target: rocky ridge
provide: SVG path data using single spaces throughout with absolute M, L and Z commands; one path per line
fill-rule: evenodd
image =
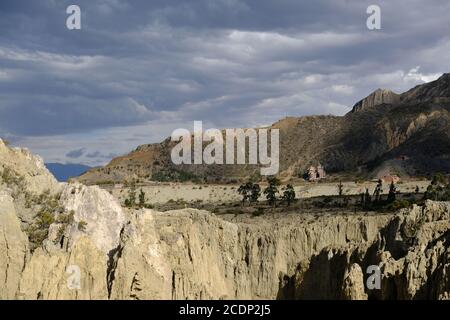
M 351 112 L 359 112 L 364 110 L 368 108 L 372 108 L 382 104 L 397 104 L 400 100 L 400 95 L 397 94 L 390 90 L 384 89 L 378 89 L 371 94 L 354 105 Z
M 402 170 L 406 176 L 428 176 L 438 172 L 450 172 L 450 74 L 445 74 L 435 81 L 420 85 L 402 94 L 397 94 L 391 91 L 379 89 L 355 104 L 351 112 L 343 116 L 322 116 L 288 117 L 273 124 L 268 128 L 280 129 L 280 168 L 279 177 L 286 180 L 301 177 L 309 167 L 321 163 L 327 172 L 345 175 L 352 179 L 358 176 L 365 178 L 374 178 L 378 169 L 390 161 L 400 158 L 407 159 L 401 162 Z M 167 139 L 160 143 L 140 146 L 128 154 L 114 159 L 106 166 L 92 169 L 76 179 L 86 184 L 117 183 L 134 180 L 149 181 L 174 181 L 195 180 L 217 183 L 245 180 L 258 177 L 260 170 L 257 165 L 236 165 L 232 166 L 214 165 L 174 165 L 170 159 L 170 153 L 174 144 Z

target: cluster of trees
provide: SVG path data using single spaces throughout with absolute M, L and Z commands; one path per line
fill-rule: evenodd
M 293 186 L 289 184 L 284 187 L 280 189 L 281 184 L 279 180 L 275 177 L 268 177 L 267 179 L 268 185 L 262 192 L 265 195 L 266 199 L 271 206 L 276 206 L 277 201 L 281 201 L 289 207 L 295 199 L 296 195 Z M 239 187 L 237 191 L 242 196 L 242 200 L 243 206 L 246 202 L 251 203 L 255 203 L 261 195 L 261 188 L 259 184 L 249 181 Z
M 402 208 L 409 207 L 411 204 L 416 203 L 421 200 L 411 195 L 409 198 L 397 199 L 396 195 L 398 190 L 393 182 L 389 185 L 389 191 L 386 199 L 382 199 L 383 185 L 381 180 L 379 179 L 376 187 L 371 197 L 368 188 L 366 192 L 361 194 L 361 204 L 364 209 L 369 209 L 385 207 L 395 210 Z M 450 182 L 444 174 L 435 174 L 433 177 L 431 182 L 423 196 L 422 200 L 446 201 L 450 201 Z M 416 196 L 420 191 L 417 185 L 415 191 Z
M 132 184 L 128 192 L 128 197 L 126 198 L 124 203 L 126 207 L 132 208 L 136 207 L 141 208 L 151 208 L 152 206 L 146 203 L 146 198 L 145 193 L 141 188 L 139 192 L 138 196 L 136 196 L 136 188 L 134 184 Z
M 242 197 L 242 203 L 245 204 L 245 202 L 253 203 L 258 201 L 258 199 L 261 193 L 261 189 L 259 185 L 260 184 L 250 182 L 246 182 L 248 183 L 243 184 L 239 187 L 237 191 Z
M 439 173 L 439 174 L 434 175 L 430 184 L 427 188 L 427 189 L 424 195 L 424 199 L 426 199 L 438 201 L 450 201 L 450 181 L 443 174 Z
M 390 185 L 387 199 L 383 200 L 382 198 L 383 188 L 383 184 L 381 179 L 379 179 L 372 195 L 371 196 L 367 187 L 365 193 L 361 193 L 361 204 L 364 209 L 368 209 L 374 207 L 388 205 L 392 204 L 396 201 L 396 197 L 397 189 L 393 181 Z M 373 201 L 372 199 L 373 196 Z

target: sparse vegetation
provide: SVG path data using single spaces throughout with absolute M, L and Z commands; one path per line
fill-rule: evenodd
M 395 211 L 400 210 L 398 209 L 406 208 L 410 207 L 411 203 L 406 199 L 402 199 L 400 200 L 396 200 L 388 205 L 387 208 L 392 210 Z
M 79 231 L 85 232 L 86 230 L 87 224 L 88 223 L 82 220 L 81 219 L 78 223 L 78 227 L 77 225 Z
M 290 206 L 293 201 L 294 201 L 296 196 L 293 186 L 290 184 L 288 184 L 284 189 L 282 200 L 285 202 L 287 206 Z
M 280 184 L 280 180 L 275 177 L 268 177 L 267 182 L 268 180 L 268 185 L 264 191 L 264 193 L 268 202 L 271 206 L 276 206 L 277 196 L 279 192 L 278 187 Z
M 428 199 L 438 201 L 450 201 L 450 181 L 447 180 L 443 174 L 437 174 L 435 175 L 434 175 L 430 184 L 427 188 L 425 193 L 424 195 L 424 199 Z
M 29 194 L 25 196 L 25 207 L 36 209 L 37 213 L 34 217 L 33 222 L 28 225 L 24 230 L 28 236 L 30 243 L 30 249 L 32 251 L 41 246 L 44 240 L 48 237 L 49 227 L 54 223 L 60 224 L 60 228 L 58 230 L 58 238 L 62 237 L 67 226 L 73 222 L 74 211 L 67 212 L 63 206 L 59 203 L 60 194 L 52 195 L 49 190 L 45 190 L 43 193 L 37 196 Z
M 158 171 L 152 175 L 151 180 L 155 181 L 164 182 L 169 182 L 173 181 L 178 182 L 185 182 L 190 181 L 196 183 L 200 183 L 201 179 L 197 176 L 194 174 L 190 172 L 179 170 L 170 170 L 166 170 Z
M 343 185 L 341 180 L 340 179 L 338 186 L 337 184 L 338 195 L 341 196 L 343 195 Z
M 137 200 L 136 202 L 136 189 L 135 184 L 132 184 L 129 189 L 128 192 L 128 196 L 124 201 L 124 203 L 125 207 L 132 208 L 143 208 L 152 209 L 153 205 L 147 203 L 146 200 L 146 195 L 142 188 L 140 189 Z
M 7 167 L 4 167 L 0 176 L 1 180 L 2 183 L 9 187 L 14 189 L 14 191 L 24 190 L 25 188 L 25 178 L 21 175 L 19 174 L 15 171 Z
M 389 189 L 389 191 L 387 199 L 387 203 L 393 203 L 396 199 L 396 194 L 397 190 L 395 185 L 394 182 L 391 182 Z
M 130 208 L 135 206 L 136 204 L 136 191 L 135 184 L 132 184 L 128 191 L 128 197 L 129 198 L 125 199 L 125 206 Z
M 145 192 L 141 189 L 140 188 L 139 199 L 139 207 L 144 207 L 146 202 L 145 199 Z
M 250 201 L 253 203 L 257 202 L 261 194 L 261 189 L 258 183 L 253 183 L 251 188 Z
M 242 204 L 244 205 L 247 200 L 249 203 L 253 203 L 257 202 L 259 197 L 261 193 L 261 190 L 259 184 L 253 183 L 250 181 L 244 184 L 243 184 L 239 187 L 237 191 L 242 197 Z
M 243 184 L 239 187 L 237 191 L 242 197 L 242 205 L 246 204 L 245 203 L 249 198 L 251 187 L 251 182 L 247 182 L 249 183 Z
M 362 194 L 362 208 L 365 209 L 369 209 L 371 205 L 371 197 L 367 188 L 364 194 Z
M 263 214 L 264 214 L 264 209 L 262 207 L 258 207 L 252 214 L 255 216 L 259 216 Z
M 374 200 L 377 204 L 381 202 L 381 195 L 383 191 L 382 186 L 382 181 L 380 178 L 377 183 L 376 187 L 374 191 Z
M 116 183 L 112 180 L 102 180 L 95 183 L 98 185 L 112 185 Z

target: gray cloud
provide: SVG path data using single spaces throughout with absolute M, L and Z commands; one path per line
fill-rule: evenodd
M 52 161 L 66 161 L 71 150 L 92 150 L 78 159 L 93 165 L 104 162 L 107 157 L 129 151 L 141 143 L 155 142 L 178 126 L 191 127 L 191 120 L 202 120 L 211 127 L 245 127 L 271 123 L 286 115 L 343 114 L 357 101 L 379 87 L 387 87 L 399 92 L 449 71 L 441 68 L 450 65 L 450 34 L 446 31 L 450 3 L 444 0 L 420 1 L 379 1 L 382 11 L 382 31 L 368 31 L 365 25 L 367 7 L 372 1 L 346 0 L 330 1 L 264 0 L 254 1 L 222 0 L 193 2 L 166 0 L 122 2 L 117 0 L 77 1 L 82 10 L 82 31 L 68 31 L 65 27 L 65 9 L 72 1 L 46 1 L 1 0 L 0 8 L 0 135 L 9 137 L 14 143 L 27 146 Z M 58 142 L 51 145 L 46 144 L 47 139 Z
M 117 154 L 111 153 L 103 154 L 103 153 L 99 151 L 96 151 L 86 154 L 86 157 L 92 159 L 97 159 L 102 158 L 107 160 L 112 159 L 112 158 L 117 156 Z
M 66 152 L 66 157 L 74 159 L 79 158 L 84 154 L 85 150 L 84 148 L 80 148 L 82 149 L 78 149 L 70 151 L 67 154 Z

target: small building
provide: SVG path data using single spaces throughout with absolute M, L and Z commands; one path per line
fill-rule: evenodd
M 384 184 L 389 184 L 393 183 L 395 184 L 399 182 L 400 181 L 400 177 L 396 175 L 386 175 L 381 178 L 381 179 Z
M 325 178 L 326 177 L 326 173 L 322 165 L 319 163 L 317 167 L 311 166 L 308 169 L 306 173 L 306 179 L 309 181 L 317 181 Z

